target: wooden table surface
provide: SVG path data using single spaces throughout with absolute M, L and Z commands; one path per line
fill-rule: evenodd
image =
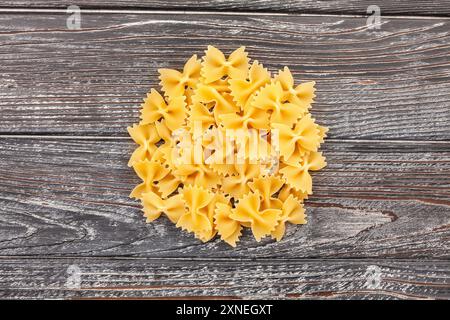
M 81 30 L 69 30 L 66 26 L 68 0 L 2 0 L 0 14 L 0 298 L 187 298 L 284 298 L 365 299 L 450 298 L 450 0 L 429 1 L 308 1 L 236 0 L 232 1 L 80 0 L 75 3 L 81 7 Z M 244 44 L 252 59 L 257 59 L 274 71 L 288 64 L 296 79 L 317 81 L 317 101 L 311 111 L 318 121 L 331 129 L 323 149 L 328 161 L 327 168 L 313 175 L 315 192 L 306 203 L 309 224 L 288 228 L 286 237 L 279 243 L 267 240 L 257 244 L 247 233 L 236 250 L 217 240 L 204 244 L 181 232 L 165 219 L 145 225 L 139 203 L 127 197 L 138 179 L 126 163 L 134 147 L 125 128 L 138 120 L 139 105 L 147 90 L 158 85 L 158 67 L 180 68 L 186 58 L 194 53 L 201 55 L 209 43 L 228 52 Z M 381 7 L 381 28 L 368 30 L 366 9 L 371 3 Z

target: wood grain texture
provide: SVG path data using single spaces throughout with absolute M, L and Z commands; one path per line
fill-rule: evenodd
M 1 258 L 0 263 L 0 298 L 84 298 L 138 298 L 155 299 L 166 298 L 223 299 L 400 299 L 450 299 L 450 261 L 409 261 L 375 260 L 369 261 L 347 260 L 321 261 L 323 260 L 287 261 L 281 264 L 270 261 L 244 261 L 222 260 L 201 261 L 179 260 L 119 259 L 33 259 Z M 370 287 L 368 281 L 371 275 L 369 267 L 380 270 L 379 282 L 376 287 Z M 80 272 L 79 288 L 76 281 L 70 282 L 71 273 L 67 271 L 71 265 L 77 267 Z
M 450 151 L 448 142 L 421 143 L 364 142 L 327 142 L 323 150 L 329 163 L 328 167 L 314 175 L 314 194 L 306 203 L 309 224 L 302 226 L 289 226 L 285 237 L 279 244 L 267 239 L 258 244 L 247 231 L 236 250 L 217 240 L 204 244 L 177 228 L 164 217 L 152 224 L 145 224 L 138 202 L 128 198 L 129 191 L 140 181 L 126 164 L 134 145 L 129 140 L 57 139 L 43 137 L 3 138 L 0 145 L 0 255 L 27 255 L 60 256 L 64 255 L 93 256 L 182 257 L 219 258 L 223 257 L 246 258 L 268 257 L 277 258 L 399 258 L 450 259 Z
M 228 52 L 241 45 L 246 45 L 251 57 L 265 63 L 272 72 L 288 64 L 297 79 L 317 81 L 318 97 L 312 112 L 319 122 L 330 127 L 330 137 L 338 139 L 450 140 L 450 19 L 383 18 L 381 30 L 367 30 L 365 18 L 326 16 L 271 15 L 171 14 L 83 14 L 82 19 L 82 30 L 67 30 L 66 25 L 67 14 L 50 14 L 0 14 L 0 132 L 4 134 L 38 133 L 42 134 L 103 135 L 124 136 L 126 126 L 137 121 L 140 102 L 147 91 L 158 84 L 157 69 L 161 67 L 180 68 L 185 60 L 194 53 L 201 55 L 208 44 L 213 44 Z
M 99 0 L 77 0 L 76 4 L 82 8 L 99 8 L 108 9 L 112 8 L 168 10 L 174 9 L 179 10 L 203 10 L 226 11 L 264 11 L 294 13 L 320 13 L 325 14 L 329 13 L 338 14 L 358 14 L 365 15 L 367 11 L 368 6 L 376 4 L 381 8 L 381 13 L 385 15 L 397 14 L 404 15 L 450 15 L 450 1 L 446 0 L 431 1 L 421 0 L 399 0 L 395 1 L 383 0 L 379 0 L 375 2 L 371 0 L 323 0 L 319 1 L 307 0 L 202 0 L 195 1 L 191 0 Z M 3 0 L 1 6 L 6 7 L 37 8 L 66 8 L 75 2 L 68 0 Z
M 367 30 L 365 17 L 190 12 L 82 13 L 82 30 L 67 30 L 65 13 L 0 13 L 0 298 L 190 298 L 395 299 L 450 299 L 450 22 L 449 18 L 383 17 L 381 30 Z M 139 204 L 127 197 L 138 179 L 126 163 L 135 145 L 125 137 L 127 126 L 137 121 L 140 101 L 149 88 L 157 85 L 157 69 L 161 67 L 180 68 L 187 57 L 195 52 L 200 55 L 209 43 L 229 51 L 244 44 L 252 56 L 274 71 L 287 64 L 297 79 L 317 81 L 318 96 L 312 113 L 320 123 L 330 127 L 330 137 L 323 147 L 329 167 L 314 175 L 314 194 L 306 203 L 309 223 L 304 226 L 290 226 L 284 239 L 279 244 L 267 239 L 258 245 L 247 232 L 236 250 L 217 240 L 203 244 L 162 218 L 151 224 L 145 224 Z M 76 3 L 82 7 L 170 10 L 218 10 L 348 13 L 365 14 L 366 1 L 271 1 L 191 1 L 81 0 Z M 379 2 L 383 14 L 449 15 L 449 1 L 402 1 Z M 5 0 L 0 7 L 66 7 L 66 1 Z M 382 272 L 380 287 L 373 289 L 367 287 L 368 266 L 378 266 Z M 80 289 L 67 287 L 69 265 L 79 266 L 81 273 Z

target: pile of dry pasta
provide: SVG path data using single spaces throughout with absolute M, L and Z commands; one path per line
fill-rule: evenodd
M 213 46 L 209 46 L 201 60 L 195 54 L 185 64 L 183 70 L 159 69 L 162 94 L 152 88 L 142 104 L 140 123 L 128 128 L 129 135 L 139 145 L 132 155 L 129 164 L 143 182 L 134 188 L 130 196 L 141 201 L 147 222 L 153 221 L 163 214 L 178 227 L 192 233 L 204 243 L 217 235 L 231 246 L 235 246 L 244 228 L 250 228 L 257 242 L 267 235 L 279 241 L 284 236 L 286 223 L 306 224 L 303 202 L 312 192 L 312 180 L 310 172 L 322 169 L 326 164 L 325 159 L 318 150 L 326 135 L 327 128 L 317 125 L 309 112 L 314 96 L 314 82 L 306 82 L 295 86 L 291 71 L 286 67 L 273 76 L 256 60 L 250 64 L 244 47 L 240 47 L 226 58 L 222 52 Z

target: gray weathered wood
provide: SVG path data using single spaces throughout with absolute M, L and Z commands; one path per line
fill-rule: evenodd
M 182 10 L 209 10 L 220 11 L 224 10 L 235 11 L 268 11 L 294 13 L 353 14 L 358 14 L 365 15 L 369 6 L 375 4 L 379 6 L 382 14 L 387 15 L 395 14 L 406 15 L 450 15 L 450 2 L 447 0 L 430 1 L 422 0 L 399 0 L 395 1 L 383 0 L 379 0 L 375 2 L 370 0 L 327 0 L 323 1 L 305 0 L 202 0 L 195 1 L 191 0 L 85 0 L 77 0 L 76 4 L 82 8 L 102 8 L 107 9 L 111 8 L 169 10 L 173 9 Z M 65 8 L 75 3 L 74 1 L 66 0 L 2 0 L 1 7 L 44 8 Z
M 130 14 L 82 13 L 82 30 L 67 30 L 65 13 L 0 13 L 0 220 L 0 298 L 269 298 L 368 298 L 395 299 L 399 298 L 450 299 L 450 97 L 449 18 L 382 18 L 381 30 L 366 30 L 366 17 L 283 15 L 279 14 L 189 13 L 171 12 Z M 283 240 L 277 244 L 267 239 L 258 245 L 247 232 L 238 248 L 233 249 L 217 240 L 204 244 L 177 229 L 164 218 L 146 225 L 138 203 L 127 196 L 138 180 L 126 163 L 134 146 L 130 140 L 117 137 L 126 135 L 126 127 L 138 120 L 138 105 L 147 90 L 157 84 L 157 67 L 179 68 L 191 53 L 201 54 L 209 43 L 228 51 L 240 45 L 246 45 L 251 57 L 265 63 L 272 71 L 288 64 L 298 80 L 317 80 L 318 96 L 313 112 L 319 122 L 330 127 L 330 137 L 323 149 L 330 165 L 314 175 L 315 194 L 305 203 L 310 222 L 304 226 L 291 226 Z M 275 7 L 274 1 L 169 2 L 124 0 L 80 0 L 78 6 L 96 8 L 223 10 L 347 13 L 365 14 L 366 1 L 285 1 Z M 419 1 L 379 2 L 383 14 L 449 15 L 448 0 L 424 4 Z M 65 1 L 5 0 L 0 7 L 66 7 Z M 67 269 L 71 264 L 80 267 L 81 288 L 69 288 Z M 374 289 L 367 287 L 369 265 L 381 269 L 381 285 Z
M 281 264 L 274 261 L 246 261 L 220 260 L 202 261 L 180 260 L 116 259 L 83 259 L 75 258 L 65 259 L 1 258 L 0 263 L 0 298 L 140 298 L 155 299 L 159 298 L 230 299 L 388 299 L 450 299 L 450 261 L 413 261 L 371 260 L 367 261 L 355 260 L 324 260 L 285 261 Z M 80 270 L 79 282 L 74 277 L 70 270 Z M 371 272 L 371 268 L 380 272 L 379 276 Z
M 269 240 L 257 244 L 247 231 L 241 245 L 234 249 L 217 240 L 204 244 L 178 229 L 163 217 L 151 224 L 145 224 L 138 202 L 128 198 L 129 191 L 140 181 L 126 164 L 134 145 L 130 140 L 94 139 L 55 139 L 43 137 L 2 138 L 0 147 L 0 255 L 45 255 L 176 257 L 213 257 L 334 258 L 450 258 L 450 177 L 450 151 L 448 142 L 421 143 L 365 142 L 327 142 L 323 149 L 329 164 L 326 169 L 314 174 L 314 194 L 306 203 L 309 222 L 306 226 L 289 226 L 286 236 L 279 244 Z
M 281 15 L 161 14 L 83 14 L 82 19 L 82 30 L 67 30 L 66 25 L 66 14 L 0 14 L 0 132 L 5 134 L 36 133 L 110 135 L 126 135 L 125 127 L 137 121 L 139 105 L 146 92 L 157 84 L 157 69 L 161 67 L 180 68 L 187 57 L 194 53 L 201 54 L 208 44 L 213 44 L 227 52 L 241 45 L 246 45 L 251 57 L 265 63 L 272 71 L 288 65 L 297 79 L 317 81 L 318 95 L 313 111 L 319 122 L 330 127 L 330 137 L 338 139 L 450 140 L 450 50 L 449 41 L 450 19 L 384 18 L 380 30 L 367 30 L 365 18 L 350 17 Z

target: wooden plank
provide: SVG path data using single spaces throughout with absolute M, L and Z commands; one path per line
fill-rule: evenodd
M 112 8 L 135 9 L 172 10 L 203 10 L 226 11 L 263 11 L 297 13 L 309 13 L 358 14 L 365 15 L 369 6 L 376 4 L 372 1 L 368 0 L 336 0 L 324 1 L 302 0 L 286 0 L 282 1 L 272 0 L 200 0 L 196 1 L 192 0 L 173 0 L 169 1 L 157 0 L 76 0 L 76 4 L 82 8 L 101 8 L 108 9 Z M 450 15 L 450 2 L 447 0 L 431 1 L 419 0 L 398 0 L 394 2 L 386 0 L 379 0 L 375 3 L 380 7 L 382 14 L 387 15 L 397 14 L 400 15 Z M 1 7 L 42 8 L 66 8 L 70 5 L 73 5 L 73 1 L 65 0 L 4 0 Z
M 167 298 L 222 299 L 403 299 L 450 299 L 450 261 L 376 260 L 340 260 L 242 261 L 225 260 L 207 261 L 175 260 L 123 259 L 87 259 L 71 258 L 63 259 L 1 258 L 0 263 L 0 298 L 33 298 L 125 298 L 148 299 Z M 78 271 L 79 279 L 72 271 Z
M 82 30 L 67 30 L 65 14 L 0 14 L 0 134 L 40 133 L 125 136 L 127 126 L 137 121 L 139 105 L 145 93 L 157 84 L 157 69 L 161 67 L 180 68 L 187 57 L 194 53 L 201 54 L 208 44 L 213 44 L 228 52 L 241 45 L 246 45 L 251 57 L 265 63 L 273 72 L 287 64 L 297 79 L 316 81 L 318 90 L 317 102 L 312 112 L 318 121 L 330 127 L 330 137 L 338 139 L 377 139 L 450 140 L 450 58 L 449 33 L 450 19 L 383 18 L 381 30 L 367 30 L 366 18 L 329 16 L 270 15 L 174 14 L 82 14 Z
M 128 198 L 129 191 L 140 181 L 126 164 L 134 145 L 131 141 L 123 139 L 61 139 L 42 137 L 3 138 L 0 145 L 0 255 L 36 255 L 55 256 L 68 255 L 91 256 L 186 257 L 218 258 L 223 257 L 246 258 L 266 257 L 279 258 L 443 258 L 450 259 L 450 150 L 448 142 L 421 143 L 351 141 L 347 142 L 327 141 L 323 150 L 329 163 L 327 168 L 313 175 L 314 195 L 305 203 L 309 223 L 304 226 L 289 226 L 285 237 L 279 244 L 267 239 L 257 244 L 247 231 L 236 250 L 217 240 L 204 244 L 178 229 L 164 217 L 151 224 L 145 224 L 138 202 Z

